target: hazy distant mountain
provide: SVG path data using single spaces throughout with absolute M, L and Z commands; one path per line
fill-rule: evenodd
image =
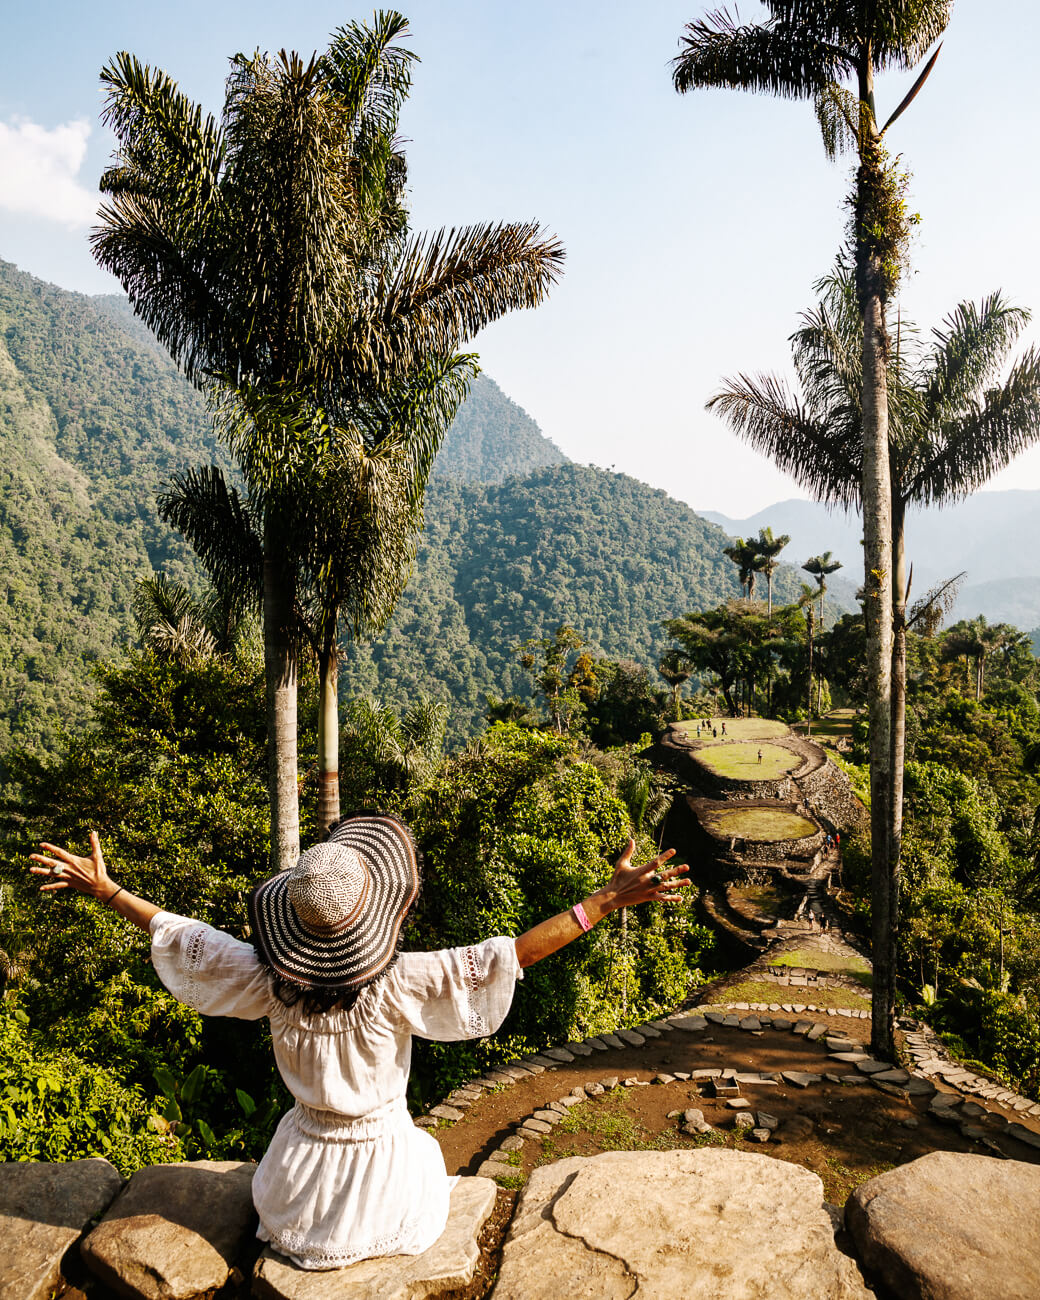
M 1040 490 L 1011 490 L 977 493 L 954 507 L 909 512 L 907 527 L 907 557 L 914 567 L 914 590 L 919 596 L 930 586 L 962 571 L 966 573 L 952 620 L 984 614 L 989 621 L 1007 621 L 1027 630 L 1040 623 L 1040 555 L 1031 543 L 1040 513 Z M 857 581 L 861 581 L 860 519 L 809 501 L 793 499 L 781 502 L 741 521 L 708 511 L 699 512 L 732 534 L 745 536 L 766 525 L 793 538 L 783 557 L 795 561 L 830 548 Z

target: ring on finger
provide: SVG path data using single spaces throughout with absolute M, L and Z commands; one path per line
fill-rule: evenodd
M 656 886 L 661 884 L 663 879 L 660 873 L 655 872 L 651 874 L 650 879 L 651 883 Z
M 57 865 L 51 868 L 51 875 L 59 877 L 64 876 L 66 868 L 61 865 Z

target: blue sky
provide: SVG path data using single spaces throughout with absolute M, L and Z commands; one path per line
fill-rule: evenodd
M 634 474 L 696 507 L 740 517 L 799 492 L 702 409 L 724 374 L 788 367 L 787 337 L 842 240 L 848 166 L 826 162 L 810 107 L 726 92 L 673 93 L 668 67 L 684 24 L 708 6 L 662 0 L 623 4 L 606 0 L 416 0 L 408 12 L 420 63 L 402 125 L 408 144 L 413 225 L 418 229 L 496 219 L 537 218 L 561 237 L 568 250 L 566 274 L 547 304 L 494 325 L 476 341 L 485 368 L 571 458 Z M 46 6 L 8 6 L 0 58 L 0 257 L 70 289 L 101 293 L 115 287 L 91 262 L 86 236 L 111 141 L 99 124 L 98 70 L 120 48 L 163 67 L 190 95 L 219 110 L 227 57 L 239 49 L 322 48 L 335 25 L 371 10 L 313 0 L 295 9 L 263 0 L 168 4 L 54 1 Z M 1040 258 L 1036 246 L 1036 52 L 1040 47 L 1040 7 L 1017 0 L 959 2 L 932 78 L 889 139 L 912 173 L 910 200 L 922 219 L 903 301 L 905 311 L 929 328 L 959 301 L 1001 287 L 1017 302 L 1040 312 Z M 1040 450 L 1024 455 L 994 486 L 1040 488 Z M 881 112 L 896 105 L 912 76 L 885 78 L 878 89 Z

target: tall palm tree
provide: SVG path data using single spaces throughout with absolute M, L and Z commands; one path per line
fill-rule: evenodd
M 738 570 L 738 577 L 742 591 L 750 602 L 753 598 L 756 573 L 764 571 L 763 557 L 757 551 L 753 541 L 746 541 L 742 538 L 737 538 L 734 544 L 723 548 L 723 554 L 732 560 Z
M 682 687 L 692 674 L 692 666 L 679 648 L 674 647 L 665 651 L 658 664 L 658 671 L 671 689 L 673 715 L 674 721 L 678 722 L 680 717 L 680 695 Z
M 408 25 L 396 11 L 377 11 L 370 25 L 352 24 L 338 30 L 325 53 L 305 61 L 295 54 L 235 56 L 220 123 L 185 96 L 167 75 L 121 53 L 101 72 L 107 95 L 104 119 L 117 138 L 116 156 L 100 185 L 108 200 L 92 238 L 96 259 L 119 278 L 133 306 L 191 381 L 225 398 L 225 413 L 242 400 L 228 427 L 240 429 L 243 412 L 252 426 L 247 442 L 263 497 L 260 534 L 274 863 L 287 868 L 298 853 L 296 706 L 298 571 L 291 558 L 301 503 L 286 483 L 301 462 L 314 461 L 316 412 L 323 412 L 332 427 L 349 429 L 358 422 L 357 411 L 431 365 L 455 356 L 459 343 L 511 308 L 537 306 L 559 273 L 563 249 L 534 223 L 483 225 L 409 238 L 404 204 L 405 162 L 396 134 L 399 112 L 410 88 L 413 54 L 400 44 Z M 280 419 L 286 405 L 308 408 L 313 418 Z
M 766 21 L 742 25 L 724 9 L 687 26 L 673 68 L 673 82 L 680 94 L 698 87 L 726 87 L 813 101 L 829 157 L 850 149 L 858 156 L 858 168 L 851 203 L 860 330 L 861 489 L 864 519 L 864 577 L 870 729 L 873 930 L 876 979 L 882 1006 L 894 1006 L 894 943 L 889 922 L 895 886 L 889 861 L 888 808 L 891 780 L 892 527 L 888 453 L 888 423 L 886 306 L 895 290 L 912 223 L 903 199 L 906 182 L 885 154 L 885 134 L 919 92 L 937 57 L 938 49 L 886 123 L 879 127 L 875 98 L 875 77 L 888 68 L 907 70 L 917 65 L 948 25 L 952 0 L 765 0 Z M 894 1046 L 894 1015 L 874 1019 L 875 1048 L 890 1052 Z
M 840 561 L 833 559 L 831 551 L 827 550 L 820 555 L 811 557 L 802 566 L 803 570 L 815 577 L 818 585 L 817 592 L 820 601 L 819 628 L 821 633 L 825 630 L 824 607 L 824 599 L 826 588 L 826 577 L 844 566 Z
M 765 573 L 767 584 L 768 616 L 772 618 L 773 599 L 772 594 L 773 576 L 779 567 L 779 555 L 791 540 L 789 535 L 774 536 L 771 526 L 767 526 L 760 529 L 758 538 L 750 540 L 749 544 L 753 547 L 760 560 L 761 571 Z
M 422 520 L 423 493 L 433 460 L 464 393 L 469 371 L 468 358 L 451 358 L 438 368 L 431 367 L 408 389 L 395 391 L 363 413 L 366 419 L 346 429 L 332 428 L 319 412 L 305 417 L 321 431 L 316 455 L 299 458 L 287 471 L 284 486 L 298 505 L 286 543 L 296 582 L 295 626 L 299 641 L 309 646 L 317 661 L 319 680 L 318 753 L 319 798 L 318 821 L 321 830 L 339 817 L 338 743 L 338 640 L 343 622 L 357 640 L 385 627 L 407 578 Z M 259 600 L 257 519 L 266 507 L 262 463 L 258 466 L 247 445 L 255 421 L 245 415 L 243 437 L 231 436 L 235 445 L 247 444 L 241 463 L 250 498 L 243 504 L 216 467 L 175 477 L 171 491 L 159 497 L 160 514 L 187 537 L 215 581 L 234 592 L 244 589 Z M 293 422 L 293 413 L 283 409 L 278 417 L 285 426 Z
M 893 939 L 875 933 L 875 964 L 895 961 L 894 935 L 898 922 L 898 872 L 902 819 L 902 783 L 905 736 L 906 630 L 912 618 L 924 616 L 926 605 L 907 616 L 909 585 L 905 556 L 905 513 L 910 503 L 945 505 L 972 493 L 1040 437 L 1040 353 L 1031 347 L 1008 367 L 1010 350 L 1030 314 L 1007 303 L 998 291 L 977 304 L 961 303 L 925 343 L 904 326 L 910 340 L 891 360 L 888 378 L 890 515 L 894 524 L 894 590 L 889 782 L 886 819 L 893 894 L 885 909 Z M 803 395 L 799 398 L 776 376 L 739 376 L 708 402 L 734 429 L 821 500 L 847 508 L 860 505 L 863 451 L 858 307 L 851 268 L 840 264 L 836 273 L 817 284 L 823 298 L 792 337 L 795 367 Z M 878 1019 L 891 1020 L 895 986 L 886 973 L 874 986 Z
M 828 550 L 821 555 L 810 557 L 802 568 L 817 579 L 820 605 L 818 631 L 822 635 L 825 630 L 824 609 L 824 600 L 826 588 L 826 577 L 843 566 L 841 562 L 832 558 L 832 553 Z M 818 676 L 818 689 L 817 712 L 822 713 L 822 697 L 823 675 L 821 672 Z

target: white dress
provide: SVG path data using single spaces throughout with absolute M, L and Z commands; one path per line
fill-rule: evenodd
M 361 992 L 352 1010 L 313 1015 L 280 1003 L 272 992 L 270 976 L 251 946 L 200 922 L 161 911 L 151 920 L 151 958 L 161 981 L 179 1000 L 205 1014 L 254 1019 L 269 1017 L 277 1068 L 297 1103 L 282 1119 L 253 1179 L 253 1198 L 259 1217 L 258 1236 L 305 1269 L 332 1269 L 372 1256 L 421 1253 L 434 1243 L 446 1226 L 451 1186 L 437 1141 L 412 1123 L 405 1101 L 413 1034 L 443 1042 L 479 1037 L 496 1031 L 510 1008 L 516 979 L 522 978 L 512 938 L 498 937 L 468 948 L 401 954 L 389 972 Z

